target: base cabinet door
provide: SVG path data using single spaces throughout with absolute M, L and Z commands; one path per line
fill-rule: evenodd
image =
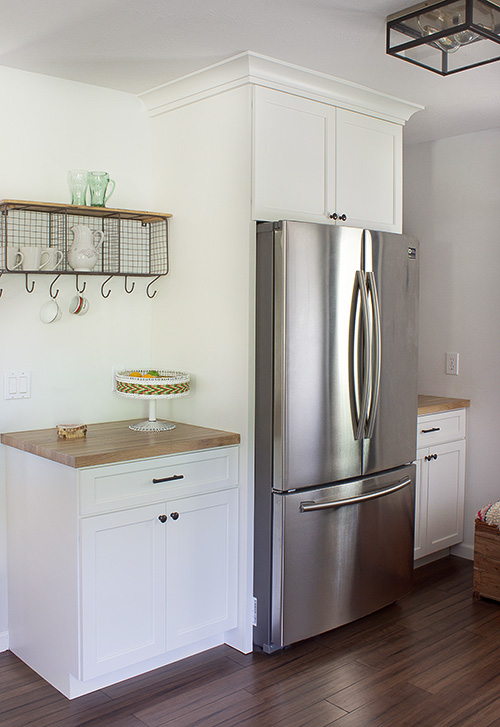
M 80 678 L 86 680 L 158 655 L 165 652 L 165 527 L 158 518 L 164 513 L 164 505 L 153 505 L 81 519 L 81 637 L 82 671 Z
M 457 441 L 451 443 L 440 445 L 433 448 L 433 459 L 428 461 L 428 507 L 427 538 L 428 548 L 433 552 L 457 544 L 463 540 L 464 487 L 465 467 L 465 441 Z
M 424 457 L 427 453 L 427 449 L 424 450 L 417 450 L 417 458 L 415 462 L 416 468 L 415 507 L 414 551 L 414 559 L 419 558 L 426 554 L 427 515 L 427 467 L 423 473 Z
M 200 640 L 235 627 L 237 622 L 237 563 L 238 553 L 237 538 L 238 494 L 236 489 L 173 501 L 166 506 L 169 517 L 167 532 L 167 649 L 171 650 Z
M 419 558 L 457 544 L 463 540 L 464 487 L 465 483 L 465 441 L 464 439 L 417 450 L 416 510 L 415 515 L 415 545 L 414 558 Z

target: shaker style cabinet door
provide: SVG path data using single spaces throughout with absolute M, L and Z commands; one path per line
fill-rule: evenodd
M 433 552 L 456 544 L 463 540 L 464 485 L 465 473 L 465 442 L 462 440 L 437 446 L 431 449 L 436 458 L 428 462 L 428 507 L 427 540 L 429 552 Z
M 167 534 L 167 649 L 172 650 L 236 627 L 237 623 L 237 566 L 238 554 L 237 533 L 238 511 L 238 493 L 236 489 L 172 501 L 167 506 L 168 521 Z
M 336 134 L 336 212 L 347 215 L 347 224 L 351 226 L 398 233 L 402 232 L 402 127 L 398 124 L 343 109 L 337 109 Z
M 159 520 L 166 508 L 161 504 L 84 518 L 81 522 L 81 615 L 82 679 L 86 680 L 164 653 L 165 647 L 165 542 L 166 525 Z
M 465 441 L 463 439 L 417 450 L 417 467 L 415 513 L 415 544 L 414 555 L 415 559 L 434 553 L 457 544 L 463 540 L 464 487 L 465 483 Z
M 284 219 L 317 222 L 327 222 L 329 209 L 334 210 L 335 190 L 335 169 L 333 157 L 335 153 L 335 107 L 267 88 L 255 87 L 254 92 L 254 120 L 253 219 L 270 221 Z

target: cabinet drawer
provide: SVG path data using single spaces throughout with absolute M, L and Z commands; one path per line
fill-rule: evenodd
M 465 438 L 465 425 L 466 419 L 465 408 L 436 414 L 422 415 L 418 417 L 417 442 L 417 448 L 427 447 L 433 445 Z
M 79 499 L 80 515 L 87 515 L 162 501 L 167 499 L 211 492 L 238 485 L 238 447 L 226 447 L 134 461 L 125 463 L 82 469 L 79 474 Z M 163 480 L 156 483 L 152 480 Z

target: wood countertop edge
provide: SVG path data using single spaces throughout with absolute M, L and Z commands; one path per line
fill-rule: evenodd
M 463 408 L 468 408 L 470 405 L 470 400 L 456 397 L 443 397 L 431 395 L 418 395 L 418 415 L 422 415 L 445 412 Z
M 90 441 L 89 451 L 85 451 L 89 440 L 85 439 L 69 440 L 58 440 L 53 430 L 36 430 L 24 432 L 1 433 L 1 443 L 11 447 L 74 468 L 81 468 L 178 454 L 240 444 L 240 437 L 237 433 L 200 427 L 193 425 L 182 425 L 187 430 L 185 436 L 171 441 L 160 440 L 155 442 L 141 437 L 141 433 L 137 432 L 132 435 L 137 437 L 137 442 L 124 444 L 110 441 L 108 445 L 104 442 Z M 44 437 L 50 437 L 50 441 L 40 441 Z M 101 424 L 102 428 L 108 428 L 107 424 Z M 99 427 L 99 425 L 89 425 L 89 427 Z M 118 422 L 122 425 L 129 422 Z

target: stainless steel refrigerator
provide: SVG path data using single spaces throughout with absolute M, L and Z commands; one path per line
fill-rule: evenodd
M 254 595 L 256 599 L 255 644 L 270 652 L 360 618 L 393 602 L 411 590 L 413 562 L 415 461 L 416 450 L 417 388 L 418 242 L 402 235 L 329 225 L 285 221 L 257 223 L 256 456 Z

